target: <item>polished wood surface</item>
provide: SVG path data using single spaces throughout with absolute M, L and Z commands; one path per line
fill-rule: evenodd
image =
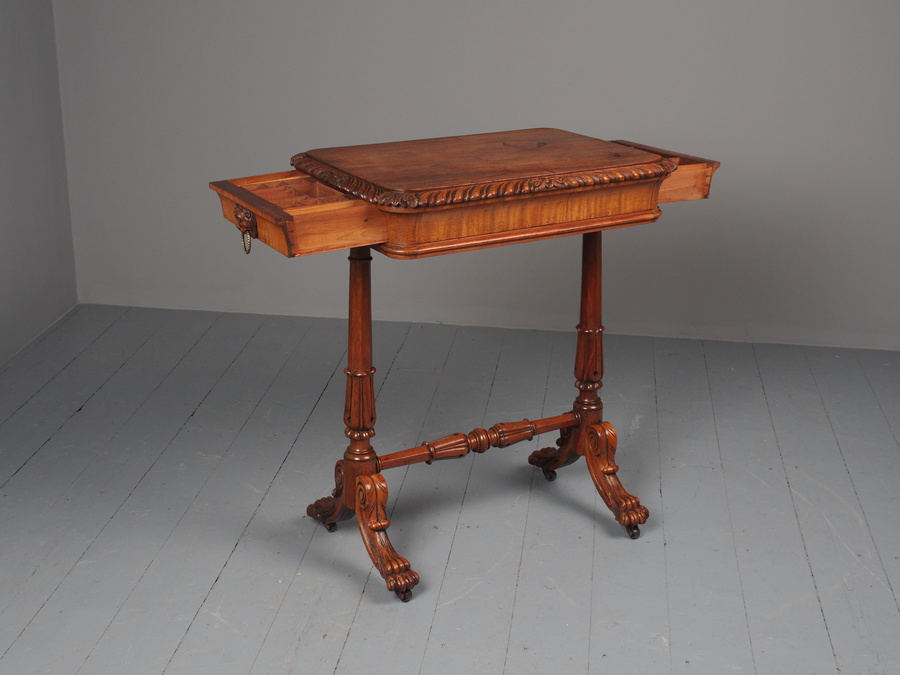
M 513 196 L 600 185 L 668 175 L 674 168 L 672 162 L 654 153 L 556 129 L 527 129 L 517 131 L 313 150 L 295 155 L 291 161 L 292 165 L 331 186 L 373 203 L 396 209 L 413 209 L 467 203 Z
M 221 198 L 223 215 L 250 238 L 257 239 L 289 257 L 370 245 L 388 257 L 408 259 L 570 235 L 656 221 L 661 214 L 658 203 L 706 198 L 717 162 L 623 141 L 611 142 L 553 129 L 529 130 L 317 150 L 296 155 L 291 161 L 298 170 L 211 183 Z
M 220 197 L 224 216 L 240 229 L 246 252 L 256 238 L 289 257 L 349 247 L 350 273 L 349 323 L 344 420 L 349 444 L 335 467 L 335 485 L 331 494 L 312 503 L 306 512 L 332 532 L 338 522 L 355 516 L 366 550 L 389 590 L 406 602 L 420 579 L 408 560 L 398 553 L 388 537 L 388 484 L 383 471 L 416 463 L 456 458 L 493 447 L 506 447 L 551 431 L 561 432 L 556 445 L 533 452 L 528 460 L 552 481 L 557 471 L 583 457 L 598 493 L 630 537 L 637 538 L 650 512 L 626 490 L 617 476 L 615 428 L 605 419 L 599 391 L 603 381 L 602 266 L 602 230 L 651 222 L 660 217 L 659 202 L 706 198 L 717 162 L 620 141 L 608 142 L 550 128 L 317 150 L 293 156 L 296 171 L 211 183 Z M 581 296 L 574 375 L 577 395 L 569 412 L 533 421 L 502 422 L 379 456 L 372 445 L 376 419 L 372 356 L 371 249 L 395 258 L 414 258 L 575 234 L 583 235 Z
M 296 171 L 287 171 L 211 183 L 211 187 L 219 194 L 224 217 L 233 223 L 252 239 L 257 239 L 285 256 L 291 257 L 376 244 L 385 241 L 388 235 L 386 220 L 383 213 L 373 206 L 352 198 L 324 185 L 307 175 Z

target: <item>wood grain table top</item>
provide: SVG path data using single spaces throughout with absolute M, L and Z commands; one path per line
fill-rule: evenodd
M 329 186 L 375 204 L 398 208 L 412 208 L 455 204 L 492 198 L 583 187 L 666 175 L 673 170 L 658 154 L 558 129 L 539 128 L 492 133 L 374 144 L 315 149 L 294 156 L 290 164 Z

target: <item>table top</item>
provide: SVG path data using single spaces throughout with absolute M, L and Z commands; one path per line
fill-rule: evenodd
M 288 257 L 367 246 L 393 258 L 415 258 L 585 233 L 652 222 L 660 216 L 659 203 L 706 198 L 718 162 L 624 141 L 607 141 L 557 129 L 541 128 L 483 134 L 317 149 L 295 155 L 290 162 L 295 170 L 210 183 L 220 198 L 223 216 L 241 230 L 245 251 L 254 237 Z
M 540 128 L 462 136 L 318 149 L 294 155 L 291 165 L 327 185 L 372 203 L 395 208 L 412 208 L 458 204 L 481 200 L 665 176 L 675 168 L 658 154 L 558 129 Z

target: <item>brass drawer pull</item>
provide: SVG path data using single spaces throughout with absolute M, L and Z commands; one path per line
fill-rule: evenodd
M 236 223 L 241 232 L 242 246 L 245 253 L 249 255 L 252 245 L 252 239 L 258 237 L 258 231 L 256 217 L 254 213 L 248 209 L 240 205 L 236 205 L 233 212 L 236 220 Z

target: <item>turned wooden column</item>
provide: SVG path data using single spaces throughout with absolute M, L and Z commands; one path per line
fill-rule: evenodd
M 603 368 L 603 356 L 602 339 L 603 335 L 602 314 L 602 244 L 601 231 L 583 235 L 580 319 L 577 328 L 577 344 L 574 374 L 576 379 L 575 385 L 579 392 L 575 405 L 575 411 L 583 415 L 582 422 L 590 424 L 601 421 L 602 415 L 602 402 L 598 393 L 602 386 Z
M 626 527 L 629 536 L 636 538 L 640 535 L 639 525 L 647 521 L 648 511 L 637 498 L 625 491 L 617 476 L 618 467 L 615 462 L 617 439 L 614 427 L 603 419 L 603 407 L 599 392 L 602 385 L 603 370 L 602 279 L 602 251 L 601 232 L 583 234 L 580 318 L 577 328 L 577 341 L 574 373 L 577 396 L 573 406 L 574 426 L 563 428 L 555 447 L 543 448 L 532 453 L 528 462 L 541 469 L 547 480 L 555 480 L 557 470 L 584 456 L 595 487 L 620 524 Z
M 347 378 L 345 400 L 344 421 L 346 425 L 345 434 L 350 442 L 344 454 L 344 479 L 346 487 L 344 498 L 344 507 L 355 511 L 355 487 L 357 476 L 375 474 L 377 456 L 370 442 L 375 433 L 374 427 L 376 419 L 374 381 L 375 368 L 372 363 L 371 263 L 370 249 L 366 246 L 351 249 L 349 258 L 350 264 L 349 312 L 348 331 Z
M 331 495 L 318 500 L 308 507 L 307 512 L 309 516 L 321 521 L 332 532 L 337 521 L 349 519 L 356 512 L 357 490 L 357 479 L 361 476 L 374 475 L 377 470 L 377 456 L 370 442 L 375 433 L 374 426 L 376 420 L 372 352 L 371 277 L 371 257 L 369 247 L 357 247 L 350 250 L 348 343 L 347 364 L 345 371 L 347 376 L 344 413 L 345 433 L 349 442 L 342 459 L 335 464 L 335 487 Z
M 603 407 L 599 392 L 602 385 L 603 370 L 602 279 L 602 254 L 601 231 L 583 235 L 581 306 L 575 369 L 576 387 L 580 391 L 573 408 L 581 418 L 573 451 L 585 456 L 590 475 L 601 497 L 631 538 L 637 538 L 640 534 L 639 525 L 647 521 L 649 513 L 636 497 L 626 491 L 617 476 L 618 466 L 615 461 L 617 434 L 612 424 L 603 420 Z

